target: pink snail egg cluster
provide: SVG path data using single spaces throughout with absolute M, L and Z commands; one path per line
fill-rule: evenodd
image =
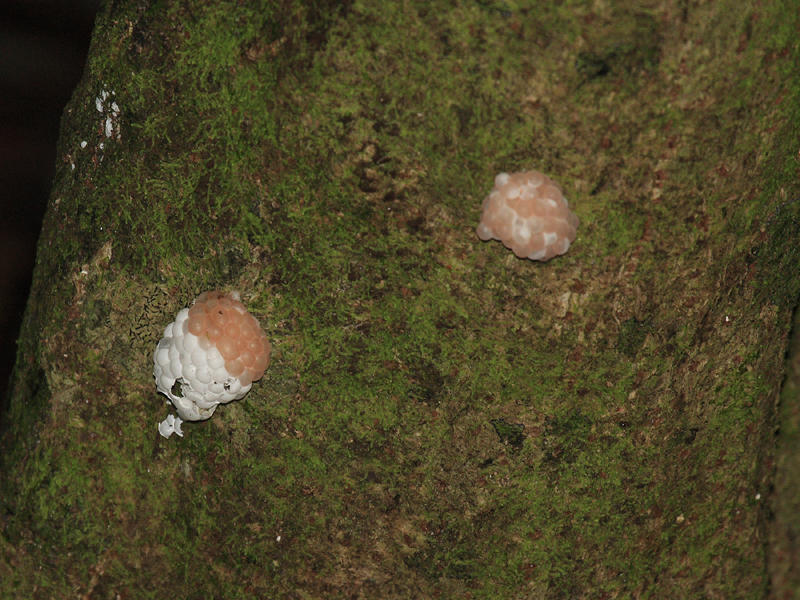
M 218 291 L 201 293 L 190 308 L 183 308 L 177 315 L 174 321 L 167 326 L 154 354 L 154 375 L 158 390 L 169 398 L 177 409 L 179 417 L 174 428 L 163 424 L 159 429 L 166 438 L 173 432 L 180 434 L 180 419 L 193 421 L 209 419 L 218 405 L 242 398 L 250 390 L 252 383 L 262 377 L 269 363 L 271 346 L 258 322 L 235 296 Z
M 566 252 L 575 238 L 579 219 L 570 209 L 560 187 L 548 177 L 538 171 L 532 170 L 513 174 L 501 173 L 495 177 L 494 187 L 483 203 L 481 220 L 476 230 L 478 237 L 482 240 L 498 239 L 519 257 L 544 261 Z

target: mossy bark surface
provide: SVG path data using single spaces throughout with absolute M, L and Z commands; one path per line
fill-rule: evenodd
M 800 20 L 797 2 L 718 1 L 564 2 L 200 2 L 111 0 L 98 18 L 86 71 L 63 116 L 57 173 L 45 220 L 0 443 L 0 597 L 30 598 L 734 598 L 791 597 L 797 585 L 791 494 L 799 488 L 789 468 L 797 427 L 775 437 L 780 418 L 797 421 L 796 388 L 787 385 L 779 405 L 800 261 Z M 274 344 L 273 363 L 244 400 L 219 408 L 211 420 L 184 426 L 185 438 L 160 438 L 156 425 L 170 412 L 152 380 L 152 353 L 165 325 L 200 292 L 237 289 Z M 473 231 L 495 174 L 536 167 L 560 183 L 582 223 L 569 253 L 544 264 L 516 258 L 498 242 L 481 243 Z

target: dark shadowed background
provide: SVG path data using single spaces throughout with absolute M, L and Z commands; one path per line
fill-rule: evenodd
M 100 0 L 3 0 L 0 4 L 0 257 L 0 389 L 0 394 L 5 394 L 16 351 L 16 339 L 28 292 L 41 220 L 49 192 L 56 158 L 55 151 L 61 113 L 82 73 L 94 19 Z

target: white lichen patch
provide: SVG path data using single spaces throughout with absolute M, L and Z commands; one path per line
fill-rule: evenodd
M 95 99 L 95 107 L 103 116 L 103 131 L 106 138 L 113 138 L 117 140 L 121 140 L 121 135 L 120 116 L 121 112 L 118 104 L 115 99 L 115 91 L 103 89 Z
M 115 91 L 103 88 L 94 99 L 94 107 L 101 116 L 95 130 L 98 140 L 94 145 L 85 139 L 80 140 L 77 144 L 81 151 L 89 150 L 89 155 L 84 154 L 80 155 L 87 158 L 95 166 L 102 162 L 106 148 L 106 141 L 111 140 L 118 142 L 122 140 L 121 116 L 122 112 L 116 98 Z M 77 161 L 70 155 L 65 155 L 64 160 L 70 164 L 71 170 L 75 171 L 76 167 L 86 165 L 85 158 Z

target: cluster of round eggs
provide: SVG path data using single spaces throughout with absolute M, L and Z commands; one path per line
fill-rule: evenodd
M 210 418 L 219 404 L 242 398 L 250 390 L 252 382 L 261 378 L 269 362 L 271 346 L 258 322 L 236 297 L 218 291 L 204 292 L 196 299 L 192 307 L 180 310 L 174 321 L 167 326 L 154 354 L 154 375 L 158 390 L 169 398 L 175 406 L 180 419 L 196 421 Z M 163 436 L 169 428 L 180 434 L 179 419 L 175 427 L 160 427 Z
M 571 210 L 558 185 L 542 173 L 533 170 L 513 174 L 503 173 L 496 176 L 494 187 L 483 203 L 482 217 L 476 231 L 480 240 L 498 239 L 519 257 L 544 261 L 566 252 L 575 238 L 579 219 Z

